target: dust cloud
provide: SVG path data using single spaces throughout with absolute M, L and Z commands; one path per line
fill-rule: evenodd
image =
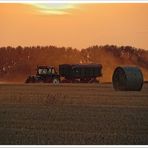
M 129 46 L 125 46 L 107 45 L 101 46 L 95 45 L 97 46 L 93 46 L 83 49 L 80 50 L 69 47 L 44 46 L 21 47 L 21 46 L 16 47 L 16 48 L 8 46 L 9 47 L 1 47 L 0 50 L 0 82 L 14 82 L 18 83 L 21 82 L 25 82 L 26 78 L 30 75 L 34 75 L 36 73 L 36 69 L 37 65 L 47 65 L 54 66 L 58 72 L 58 66 L 61 64 L 76 64 L 83 63 L 87 64 L 92 63 L 102 64 L 103 68 L 102 70 L 103 76 L 100 80 L 102 82 L 111 82 L 112 80 L 112 75 L 114 71 L 114 69 L 118 66 L 135 66 L 139 67 L 142 71 L 144 76 L 144 80 L 148 82 L 148 50 L 140 49 L 138 49 L 134 47 Z

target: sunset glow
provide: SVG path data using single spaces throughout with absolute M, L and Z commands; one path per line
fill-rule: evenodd
M 0 4 L 0 21 L 1 19 L 0 28 L 0 46 L 16 46 L 21 45 L 21 46 L 44 45 L 42 46 L 50 45 L 63 46 L 77 48 L 79 49 L 94 45 L 103 45 L 107 44 L 122 45 L 126 45 L 133 46 L 139 48 L 148 49 L 148 44 L 147 40 L 148 36 L 148 4 Z
M 76 3 L 75 5 L 73 4 L 59 4 L 61 3 L 57 4 L 59 3 L 54 4 L 50 4 L 46 3 L 47 4 L 32 4 L 32 6 L 36 8 L 40 13 L 45 14 L 59 15 L 70 14 L 68 11 L 72 9 L 76 8 Z

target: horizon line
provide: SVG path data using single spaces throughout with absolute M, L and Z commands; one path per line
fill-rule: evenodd
M 136 49 L 139 50 L 139 49 L 142 50 L 148 51 L 146 48 L 142 48 L 130 45 L 123 45 L 109 44 L 101 44 L 103 45 L 99 44 L 101 45 L 95 44 L 93 45 L 92 45 L 85 47 L 79 48 L 70 46 L 66 46 L 54 45 L 21 45 L 11 46 L 13 45 L 0 46 L 0 48 L 5 48 L 9 47 L 13 48 L 22 47 L 22 48 L 29 47 L 49 47 L 53 46 L 51 47 L 62 48 L 70 48 L 78 50 L 86 49 L 91 47 L 98 46 L 98 47 L 105 46 L 116 46 L 117 48 L 120 47 L 131 47 Z

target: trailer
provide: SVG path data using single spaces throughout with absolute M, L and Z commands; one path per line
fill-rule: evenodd
M 59 75 L 64 78 L 63 79 L 62 82 L 75 83 L 89 83 L 100 82 L 97 79 L 97 77 L 101 77 L 102 75 L 102 65 L 100 64 L 61 64 L 63 65 L 59 65 Z

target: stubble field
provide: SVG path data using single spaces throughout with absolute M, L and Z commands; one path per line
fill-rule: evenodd
M 114 91 L 111 84 L 62 84 L 58 85 L 38 84 L 0 84 L 0 144 L 50 144 L 78 144 L 130 144 L 148 144 L 148 83 L 145 83 L 141 92 L 120 92 Z

